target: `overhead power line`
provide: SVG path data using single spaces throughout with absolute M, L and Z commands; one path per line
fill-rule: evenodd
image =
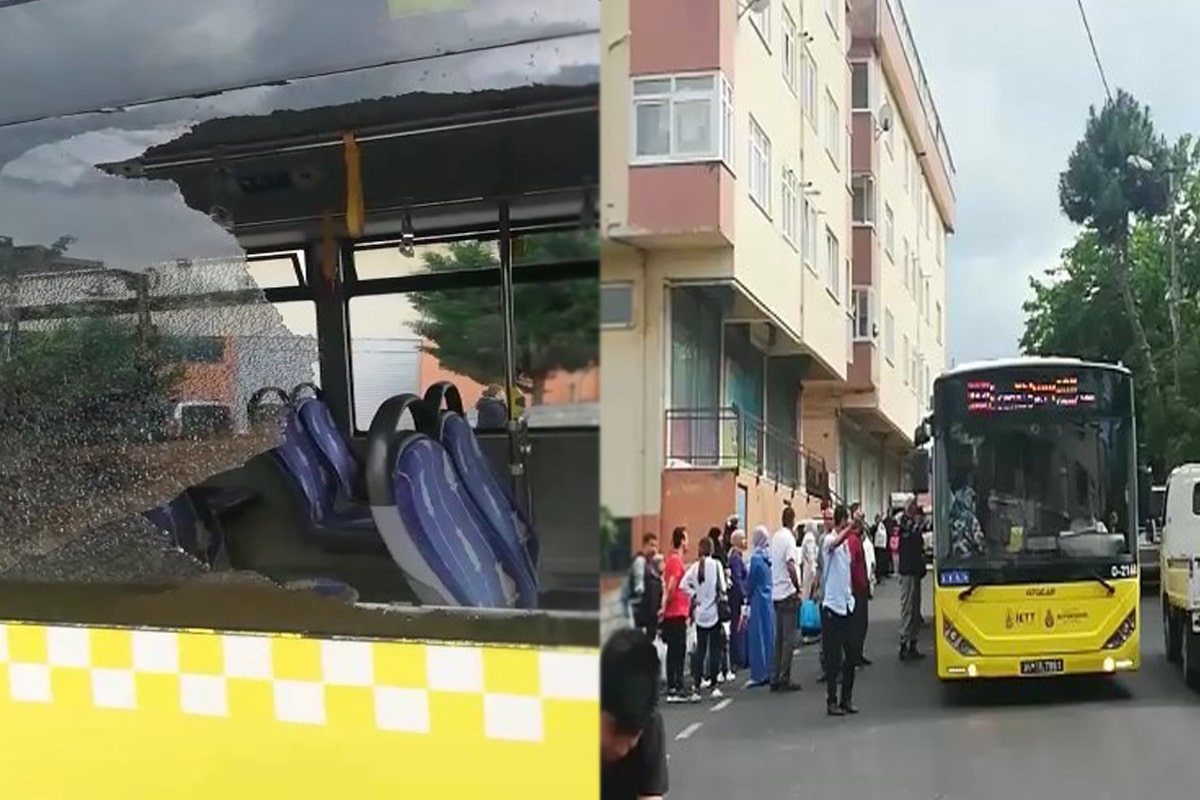
M 1094 60 L 1108 100 L 1112 101 L 1112 94 L 1098 51 L 1083 2 L 1083 0 L 1077 0 L 1078 7 L 1087 36 Z

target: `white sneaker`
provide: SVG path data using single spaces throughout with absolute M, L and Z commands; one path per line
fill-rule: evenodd
M 702 699 L 700 693 L 697 691 L 693 691 L 691 695 L 687 698 L 687 702 L 692 703 L 698 703 Z
M 724 673 L 719 673 L 716 678 L 716 684 L 722 684 L 726 681 L 726 677 Z
M 704 690 L 710 688 L 712 682 L 705 678 L 700 681 L 700 689 Z
M 719 699 L 724 697 L 723 692 L 718 688 L 714 688 L 709 696 L 713 699 Z

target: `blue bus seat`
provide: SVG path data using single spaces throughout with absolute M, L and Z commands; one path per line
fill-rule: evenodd
M 465 490 L 488 522 L 492 533 L 488 540 L 497 556 L 517 578 L 522 608 L 536 608 L 538 589 L 537 570 L 540 549 L 537 535 L 523 510 L 512 495 L 498 480 L 481 448 L 474 432 L 465 417 L 460 392 L 451 382 L 440 382 L 430 386 L 425 393 L 425 405 L 434 414 L 430 417 L 431 427 L 427 432 L 444 447 Z
M 293 389 L 291 396 L 292 403 L 322 457 L 338 478 L 340 488 L 346 497 L 357 502 L 366 502 L 366 495 L 362 483 L 359 461 L 348 438 L 338 426 L 319 388 L 310 383 L 302 383 Z M 311 391 L 311 396 L 302 396 L 305 390 Z
M 490 526 L 465 490 L 443 445 L 419 430 L 428 426 L 429 411 L 418 396 L 406 394 L 390 398 L 379 407 L 370 427 L 365 468 L 366 485 L 376 525 L 395 561 L 400 566 L 419 601 L 425 605 L 490 608 L 512 608 L 520 605 L 516 579 L 495 554 L 489 541 Z M 397 431 L 397 426 L 406 413 L 413 416 L 417 430 Z

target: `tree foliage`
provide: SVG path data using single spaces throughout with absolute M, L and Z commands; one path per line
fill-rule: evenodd
M 518 284 L 513 288 L 515 359 L 518 386 L 532 395 L 533 405 L 542 402 L 546 378 L 558 371 L 573 371 L 596 365 L 599 355 L 599 288 L 595 277 L 532 284 Z M 412 302 L 423 318 L 414 326 L 419 334 L 431 343 L 426 348 L 444 367 L 481 383 L 504 383 L 503 326 L 499 288 L 487 287 L 423 291 L 412 294 Z M 598 239 L 594 233 L 552 233 L 526 237 L 516 263 L 541 263 L 598 257 Z M 499 267 L 495 250 L 491 244 L 471 241 L 450 244 L 447 252 L 425 252 L 424 265 L 432 272 L 492 269 Z
M 47 330 L 21 332 L 8 358 L 0 364 L 0 425 L 53 439 L 94 440 L 109 438 L 144 438 L 153 435 L 162 424 L 165 410 L 182 374 L 178 365 L 169 362 L 165 344 L 154 332 L 139 332 L 134 322 L 101 317 L 69 321 Z
M 1032 296 L 1024 305 L 1026 319 L 1021 345 L 1026 354 L 1075 356 L 1091 360 L 1126 363 L 1134 374 L 1140 437 L 1159 479 L 1170 466 L 1197 458 L 1200 453 L 1200 298 L 1200 151 L 1192 137 L 1185 137 L 1163 158 L 1170 158 L 1178 172 L 1177 257 L 1183 286 L 1180 301 L 1181 336 L 1179 385 L 1155 400 L 1154 371 L 1144 362 L 1118 276 L 1125 263 L 1130 293 L 1156 371 L 1167 371 L 1175 357 L 1168 304 L 1169 286 L 1169 219 L 1160 215 L 1135 220 L 1128 232 L 1125 251 L 1113 247 L 1099 226 L 1086 228 L 1061 255 L 1058 266 L 1031 281 Z

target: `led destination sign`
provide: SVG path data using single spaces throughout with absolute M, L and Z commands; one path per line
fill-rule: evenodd
M 1034 380 L 1019 379 L 1006 383 L 994 380 L 973 379 L 966 382 L 967 411 L 974 413 L 987 413 L 1039 409 L 1094 407 L 1098 401 L 1094 392 L 1080 391 L 1077 376 L 1064 376 L 1059 378 Z

